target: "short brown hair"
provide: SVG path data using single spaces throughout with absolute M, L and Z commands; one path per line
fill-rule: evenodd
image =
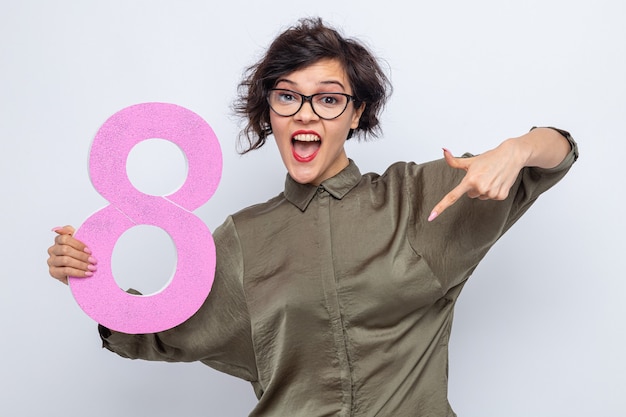
M 373 55 L 360 41 L 344 37 L 336 30 L 324 24 L 321 18 L 308 18 L 299 20 L 297 24 L 282 32 L 272 43 L 260 61 L 247 68 L 238 89 L 238 97 L 233 106 L 235 113 L 248 120 L 239 138 L 244 139 L 247 143 L 240 152 L 245 153 L 263 146 L 268 136 L 272 133 L 269 114 L 270 109 L 266 98 L 269 90 L 273 88 L 280 77 L 313 64 L 322 59 L 337 59 L 345 69 L 355 98 L 354 106 L 358 107 L 364 102 L 366 105 L 357 128 L 350 131 L 348 139 L 355 133 L 365 138 L 369 135 L 376 136 L 381 132 L 378 117 L 392 90 L 391 84 Z

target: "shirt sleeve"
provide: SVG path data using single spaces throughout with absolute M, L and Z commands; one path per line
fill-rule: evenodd
M 188 320 L 176 327 L 159 333 L 133 335 L 112 331 L 100 325 L 99 330 L 104 347 L 125 358 L 175 362 L 200 361 L 218 370 L 249 381 L 257 381 L 257 375 L 254 352 L 252 346 L 250 321 L 242 284 L 243 267 L 241 249 L 235 227 L 231 216 L 213 233 L 216 249 L 216 270 L 214 282 L 210 293 L 201 308 Z
M 424 258 L 433 272 L 440 280 L 443 287 L 447 290 L 461 284 L 469 277 L 480 261 L 497 240 L 526 212 L 539 196 L 557 183 L 564 177 L 578 157 L 578 146 L 569 133 L 556 128 L 569 142 L 571 146 L 570 152 L 558 166 L 548 169 L 529 167 L 522 169 L 507 198 L 501 201 L 472 199 L 464 196 L 432 222 L 426 221 L 431 209 L 451 190 L 462 180 L 466 171 L 450 168 L 443 159 L 420 165 L 407 165 L 407 175 L 410 179 L 406 184 L 407 192 L 410 196 L 411 212 L 414 217 L 411 222 L 415 227 L 408 230 L 408 238 L 416 252 Z

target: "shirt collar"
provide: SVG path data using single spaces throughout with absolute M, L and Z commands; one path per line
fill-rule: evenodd
M 336 175 L 324 181 L 318 186 L 310 184 L 300 184 L 294 180 L 287 174 L 284 193 L 286 199 L 300 209 L 301 211 L 305 211 L 311 201 L 319 189 L 325 190 L 336 199 L 341 199 L 352 189 L 358 184 L 361 178 L 361 174 L 355 163 L 350 158 L 349 165 Z

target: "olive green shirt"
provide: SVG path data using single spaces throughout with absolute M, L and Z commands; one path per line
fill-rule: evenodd
M 560 165 L 553 169 L 524 168 L 505 202 L 463 198 L 432 222 L 427 221 L 430 210 L 462 179 L 465 171 L 449 168 L 443 159 L 423 164 L 395 163 L 383 174 L 362 174 L 352 161 L 341 173 L 317 186 L 299 184 L 287 176 L 284 192 L 265 203 L 249 207 L 231 216 L 214 233 L 217 251 L 217 268 L 213 288 L 202 308 L 190 319 L 174 329 L 151 335 L 126 335 L 101 328 L 104 346 L 124 357 L 170 361 L 200 361 L 214 368 L 251 382 L 260 401 L 249 416 L 298 417 L 344 416 L 455 417 L 447 398 L 448 345 L 454 306 L 464 284 L 491 246 L 516 222 L 540 194 L 562 179 L 578 155 L 576 145 L 567 133 L 573 149 Z

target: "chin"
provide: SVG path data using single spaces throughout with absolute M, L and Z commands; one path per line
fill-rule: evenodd
M 315 182 L 318 177 L 318 176 L 313 173 L 309 172 L 302 172 L 301 170 L 297 169 L 293 169 L 288 171 L 293 180 L 301 184 L 310 184 Z
M 291 175 L 292 179 L 301 184 L 312 184 L 315 180 L 315 178 L 311 178 L 310 176 L 305 176 Z

